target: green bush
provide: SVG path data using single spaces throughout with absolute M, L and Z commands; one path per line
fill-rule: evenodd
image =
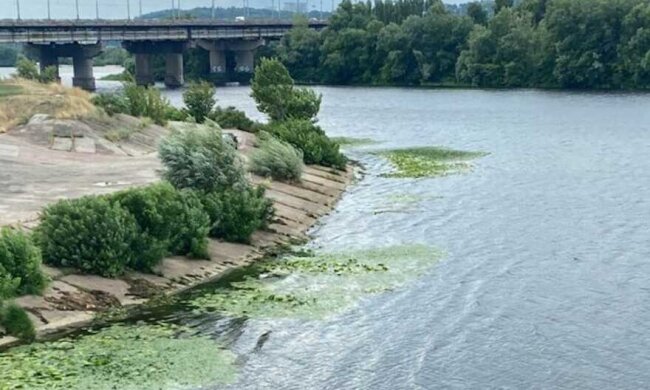
M 41 249 L 45 263 L 55 266 L 73 267 L 85 272 L 109 277 L 113 277 L 123 273 L 127 265 L 134 262 L 131 248 L 134 240 L 138 239 L 136 222 L 133 216 L 116 204 L 112 204 L 104 197 L 88 196 L 78 199 L 60 201 L 46 208 L 41 214 L 41 223 L 35 231 L 36 241 Z
M 123 95 L 115 93 L 102 93 L 95 95 L 92 99 L 92 103 L 96 106 L 102 108 L 109 115 L 114 115 L 120 113 L 130 113 L 129 103 Z
M 207 258 L 207 238 L 210 227 L 210 221 L 202 206 L 199 197 L 190 191 L 178 191 L 170 183 L 159 183 L 148 187 L 131 189 L 111 195 L 110 200 L 117 203 L 131 214 L 137 222 L 139 238 L 133 242 L 133 262 L 130 267 L 138 270 L 149 271 L 163 259 L 167 254 L 186 255 L 197 258 Z
M 308 164 L 317 164 L 332 167 L 339 169 L 344 169 L 347 162 L 345 156 L 340 153 L 338 144 L 330 140 L 325 134 L 322 129 L 315 125 L 309 120 L 303 120 L 293 119 L 283 122 L 279 122 L 273 123 L 267 127 L 269 132 L 277 138 L 290 144 L 302 151 L 304 158 L 304 162 Z
M 17 76 L 24 79 L 33 80 L 39 80 L 39 71 L 36 62 L 32 61 L 26 57 L 20 54 L 16 63 L 16 68 Z
M 247 185 L 241 185 L 219 192 L 203 193 L 202 200 L 206 211 L 210 217 L 212 225 L 210 236 L 217 238 L 222 238 L 228 241 L 246 243 L 250 242 L 251 235 L 258 229 L 266 227 L 274 215 L 274 210 L 271 202 L 264 197 L 265 189 L 260 186 L 254 188 Z
M 25 311 L 25 310 L 15 304 L 11 303 L 0 307 L 0 324 L 6 329 L 7 333 L 24 341 L 32 341 L 35 339 L 36 333 L 33 323 Z
M 257 132 L 261 124 L 255 122 L 246 116 L 244 112 L 236 109 L 235 107 L 229 107 L 225 108 L 219 107 L 215 107 L 215 109 L 210 113 L 209 118 L 215 122 L 221 127 L 225 129 L 237 129 L 253 133 Z
M 48 66 L 42 71 L 39 77 L 39 81 L 42 83 L 50 83 L 57 82 L 59 81 L 59 77 L 58 68 L 57 66 Z
M 178 121 L 180 122 L 188 120 L 188 112 L 185 110 L 179 109 L 171 105 L 167 107 L 165 115 L 166 120 L 171 121 Z
M 159 155 L 165 169 L 163 174 L 166 180 L 179 189 L 187 188 L 199 190 L 205 192 L 211 192 L 231 187 L 236 184 L 244 181 L 244 172 L 235 150 L 229 143 L 224 140 L 220 129 L 214 122 L 208 121 L 207 125 L 200 125 L 186 124 L 181 128 L 174 131 L 167 137 L 163 139 L 159 147 Z
M 301 177 L 303 168 L 303 153 L 291 145 L 265 133 L 260 136 L 260 141 L 257 149 L 252 152 L 250 156 L 250 170 L 259 175 L 272 178 L 278 180 L 295 181 L 299 181 Z
M 183 100 L 187 109 L 187 113 L 196 120 L 197 123 L 203 123 L 211 112 L 216 103 L 214 96 L 215 92 L 215 89 L 213 85 L 207 82 L 201 82 L 199 83 L 191 83 L 188 89 L 183 94 Z
M 128 114 L 138 117 L 149 117 L 156 123 L 160 125 L 166 124 L 166 116 L 170 105 L 168 100 L 162 96 L 160 90 L 136 85 L 132 83 L 124 83 L 124 95 L 129 108 Z
M 0 298 L 28 294 L 40 294 L 47 285 L 47 279 L 40 268 L 41 262 L 41 254 L 39 250 L 25 233 L 7 228 L 0 229 Z

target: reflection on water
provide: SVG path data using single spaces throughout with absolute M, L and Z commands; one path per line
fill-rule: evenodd
M 310 246 L 328 251 L 345 251 L 418 242 L 441 249 L 448 255 L 421 278 L 393 291 L 368 297 L 346 312 L 323 320 L 271 318 L 233 322 L 210 317 L 195 324 L 198 333 L 225 336 L 232 352 L 247 359 L 241 362 L 237 381 L 227 389 L 398 389 L 465 388 L 644 388 L 650 381 L 650 335 L 644 329 L 650 321 L 650 245 L 650 196 L 650 95 L 635 94 L 599 94 L 528 91 L 411 90 L 394 88 L 317 88 L 324 96 L 320 123 L 331 135 L 373 139 L 381 142 L 350 149 L 349 154 L 366 166 L 366 176 L 344 196 L 337 209 L 314 230 Z M 432 145 L 491 153 L 475 162 L 474 170 L 466 174 L 426 179 L 398 179 L 381 177 L 390 165 L 372 150 Z M 219 104 L 235 106 L 262 120 L 246 87 L 218 88 Z M 181 104 L 181 91 L 166 91 L 172 102 Z M 264 334 L 263 349 L 255 349 Z

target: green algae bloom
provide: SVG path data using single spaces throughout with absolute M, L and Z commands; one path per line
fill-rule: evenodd
M 368 138 L 341 137 L 332 137 L 331 140 L 336 143 L 343 147 L 352 147 L 359 146 L 370 145 L 378 143 L 378 142 L 372 139 Z
M 377 154 L 386 158 L 395 166 L 396 171 L 383 175 L 384 177 L 401 178 L 414 178 L 435 177 L 464 172 L 470 170 L 472 166 L 469 161 L 486 155 L 486 153 L 480 152 L 475 152 L 461 151 L 437 147 L 417 147 L 419 148 L 397 149 L 377 152 Z
M 128 390 L 143 389 L 180 389 L 193 388 L 210 383 L 229 383 L 235 380 L 234 355 L 222 349 L 212 340 L 206 337 L 188 336 L 183 328 L 171 325 L 138 324 L 134 325 L 117 325 L 75 338 L 70 337 L 53 342 L 44 342 L 16 348 L 0 354 L 0 389 L 49 389 L 107 390 L 112 389 Z
M 286 318 L 320 319 L 341 312 L 353 306 L 365 296 L 395 289 L 416 278 L 432 267 L 441 256 L 439 252 L 429 247 L 421 245 L 407 245 L 344 253 L 319 253 L 311 255 L 291 256 L 274 261 L 270 261 L 261 266 L 259 275 L 245 277 L 226 286 L 193 299 L 189 304 L 198 312 L 218 312 L 231 317 Z

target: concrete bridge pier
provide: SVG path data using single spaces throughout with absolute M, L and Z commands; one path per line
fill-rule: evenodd
M 74 76 L 73 77 L 73 86 L 81 88 L 90 91 L 95 91 L 95 81 L 93 73 L 93 58 L 100 54 L 103 49 L 101 43 L 88 44 L 70 43 L 64 44 L 28 44 L 27 49 L 31 54 L 39 59 L 41 73 L 49 67 L 55 66 L 57 70 L 57 79 L 58 73 L 59 57 L 71 57 L 73 61 Z
M 154 84 L 155 80 L 153 72 L 153 66 L 152 55 L 147 53 L 135 53 L 135 81 L 137 85 L 144 86 L 149 86 Z
M 55 50 L 48 47 L 42 47 L 39 51 L 38 55 L 40 71 L 42 73 L 47 69 L 52 67 L 56 68 L 56 78 L 58 82 L 60 82 L 59 67 L 59 63 L 58 56 Z
M 229 42 L 229 49 L 235 52 L 235 71 L 239 73 L 248 73 L 252 74 L 254 71 L 254 55 L 256 49 L 264 45 L 264 40 L 239 40 L 237 41 Z
M 165 57 L 166 68 L 165 77 L 165 85 L 170 88 L 176 88 L 181 87 L 184 83 L 184 77 L 183 52 L 190 46 L 190 42 L 186 41 L 124 41 L 123 46 L 126 50 L 135 55 L 135 80 L 137 85 L 146 86 L 153 85 L 155 81 L 153 69 L 153 54 L 163 54 Z
M 197 42 L 198 46 L 209 52 L 210 69 L 210 73 L 217 76 L 217 78 L 224 78 L 227 71 L 226 52 L 227 48 L 224 41 L 214 41 L 202 40 Z
M 171 88 L 178 88 L 184 85 L 184 74 L 183 53 L 167 53 L 165 56 L 166 66 L 165 83 L 166 87 Z

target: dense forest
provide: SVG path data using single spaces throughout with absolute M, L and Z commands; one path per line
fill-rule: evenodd
M 287 66 L 294 77 L 305 83 L 406 85 L 465 85 L 483 87 L 527 87 L 605 89 L 644 89 L 650 87 L 650 3 L 646 0 L 524 0 L 514 6 L 511 0 L 497 0 L 492 8 L 479 3 L 468 4 L 465 16 L 452 13 L 438 0 L 402 0 L 394 2 L 379 1 L 353 4 L 346 0 L 331 18 L 330 27 L 320 33 L 299 25 L 276 45 L 273 53 Z

